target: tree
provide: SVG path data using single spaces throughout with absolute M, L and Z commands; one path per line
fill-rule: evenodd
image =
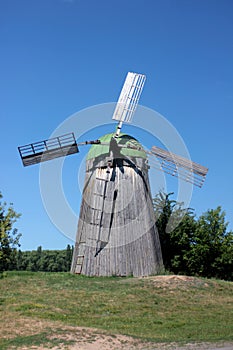
M 70 271 L 71 264 L 72 260 L 73 250 L 69 244 L 68 244 L 66 248 L 66 271 Z
M 4 271 L 8 269 L 13 261 L 12 261 L 16 251 L 16 246 L 20 246 L 19 241 L 21 234 L 19 234 L 17 229 L 13 227 L 14 224 L 21 215 L 21 214 L 15 212 L 12 203 L 8 206 L 6 202 L 2 202 L 2 195 L 0 191 L 0 271 Z
M 181 273 L 186 274 L 188 273 L 187 264 L 187 254 L 190 249 L 190 242 L 192 238 L 196 223 L 194 217 L 192 209 L 184 209 L 182 204 L 170 199 L 170 196 L 174 194 L 172 193 L 167 194 L 160 192 L 153 200 L 156 219 L 156 224 L 159 234 L 164 266 L 166 269 L 175 273 Z
M 189 254 L 195 233 L 196 227 L 196 222 L 195 217 L 192 210 L 190 208 L 183 217 L 181 221 L 178 225 L 170 234 L 171 238 L 172 253 L 170 263 L 170 268 L 174 273 L 179 274 L 183 274 L 190 275 L 189 264 Z
M 211 209 L 200 216 L 197 222 L 194 239 L 193 240 L 188 258 L 189 262 L 189 267 L 192 274 L 196 274 L 205 277 L 215 277 L 219 278 L 232 279 L 233 261 L 233 235 L 231 231 L 227 233 L 227 228 L 228 224 L 225 218 L 225 213 L 219 205 L 216 209 Z
M 230 232 L 227 232 L 223 239 L 223 240 L 221 248 L 221 254 L 216 259 L 216 265 L 215 263 L 216 269 L 216 277 L 219 278 L 231 281 L 233 281 L 233 231 L 228 231 Z
M 170 199 L 171 193 L 168 194 L 160 193 L 153 199 L 156 218 L 156 224 L 160 239 L 164 263 L 165 268 L 174 273 L 181 274 L 194 275 L 211 278 L 212 277 L 229 280 L 233 281 L 233 231 L 227 232 L 227 228 L 228 224 L 225 218 L 225 213 L 220 206 L 215 209 L 211 209 L 204 213 L 197 220 L 191 209 L 185 210 L 180 203 Z
M 170 269 L 171 265 L 171 246 L 170 235 L 167 231 L 167 226 L 176 202 L 172 200 L 169 198 L 173 193 L 166 194 L 161 192 L 160 191 L 154 199 L 153 197 L 153 205 L 155 213 L 156 222 L 156 226 L 158 230 L 160 241 L 163 259 L 163 261 L 165 269 Z

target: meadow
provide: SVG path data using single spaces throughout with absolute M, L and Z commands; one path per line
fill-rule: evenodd
M 96 277 L 89 277 L 64 273 L 26 272 L 6 272 L 0 280 L 0 348 L 5 349 L 38 346 L 42 348 L 51 348 L 62 342 L 66 346 L 71 346 L 74 341 L 72 337 L 64 337 L 65 334 L 74 332 L 78 329 L 90 342 L 94 339 L 93 335 L 101 334 L 110 335 L 114 338 L 118 334 L 128 336 L 142 344 L 167 344 L 172 343 L 183 344 L 195 342 L 233 342 L 233 283 L 218 280 L 181 276 L 157 276 L 144 278 Z M 87 327 L 95 330 L 90 334 Z

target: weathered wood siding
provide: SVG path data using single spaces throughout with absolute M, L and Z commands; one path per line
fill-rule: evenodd
M 99 167 L 100 164 L 93 165 L 88 162 L 79 220 L 76 241 L 71 269 L 71 272 L 92 276 L 109 276 L 113 275 L 122 276 L 145 276 L 159 273 L 162 267 L 162 258 L 160 244 L 158 234 L 154 222 L 154 215 L 150 187 L 148 177 L 148 170 L 146 166 L 142 164 L 142 159 L 138 160 L 134 160 L 134 164 L 126 163 L 116 164 L 110 168 L 109 181 L 105 181 L 107 168 L 105 167 Z M 139 169 L 138 164 L 143 167 Z

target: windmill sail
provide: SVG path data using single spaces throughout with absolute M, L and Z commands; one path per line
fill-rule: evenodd
M 167 151 L 155 146 L 153 146 L 150 153 L 156 157 L 157 161 L 156 163 L 151 159 L 155 167 L 160 170 L 173 176 L 178 177 L 199 187 L 202 187 L 207 173 L 209 169 L 205 167 L 185 158 L 175 154 Z
M 75 137 L 73 133 L 70 133 L 46 140 L 41 141 L 30 144 L 24 146 L 18 147 L 19 152 L 24 166 L 27 166 L 35 164 L 60 157 L 66 156 L 72 154 L 79 152 Z
M 125 122 L 130 123 L 137 106 L 143 87 L 145 82 L 146 76 L 142 74 L 128 72 L 127 76 L 119 97 L 114 113 L 112 119 L 117 120 L 120 122 Z

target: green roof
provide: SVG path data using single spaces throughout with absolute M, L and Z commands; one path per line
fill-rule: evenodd
M 109 145 L 105 145 L 97 144 L 91 147 L 87 155 L 87 160 L 93 159 L 106 154 L 107 156 L 109 153 Z M 130 144 L 142 148 L 142 145 L 133 137 L 123 133 L 116 139 L 118 144 L 125 145 Z M 124 156 L 142 158 L 146 159 L 147 158 L 146 154 L 144 150 L 139 150 L 127 148 L 122 148 L 121 153 Z M 110 133 L 112 134 L 107 134 L 99 138 L 100 141 L 106 143 L 110 143 L 111 139 L 115 134 L 116 133 Z

